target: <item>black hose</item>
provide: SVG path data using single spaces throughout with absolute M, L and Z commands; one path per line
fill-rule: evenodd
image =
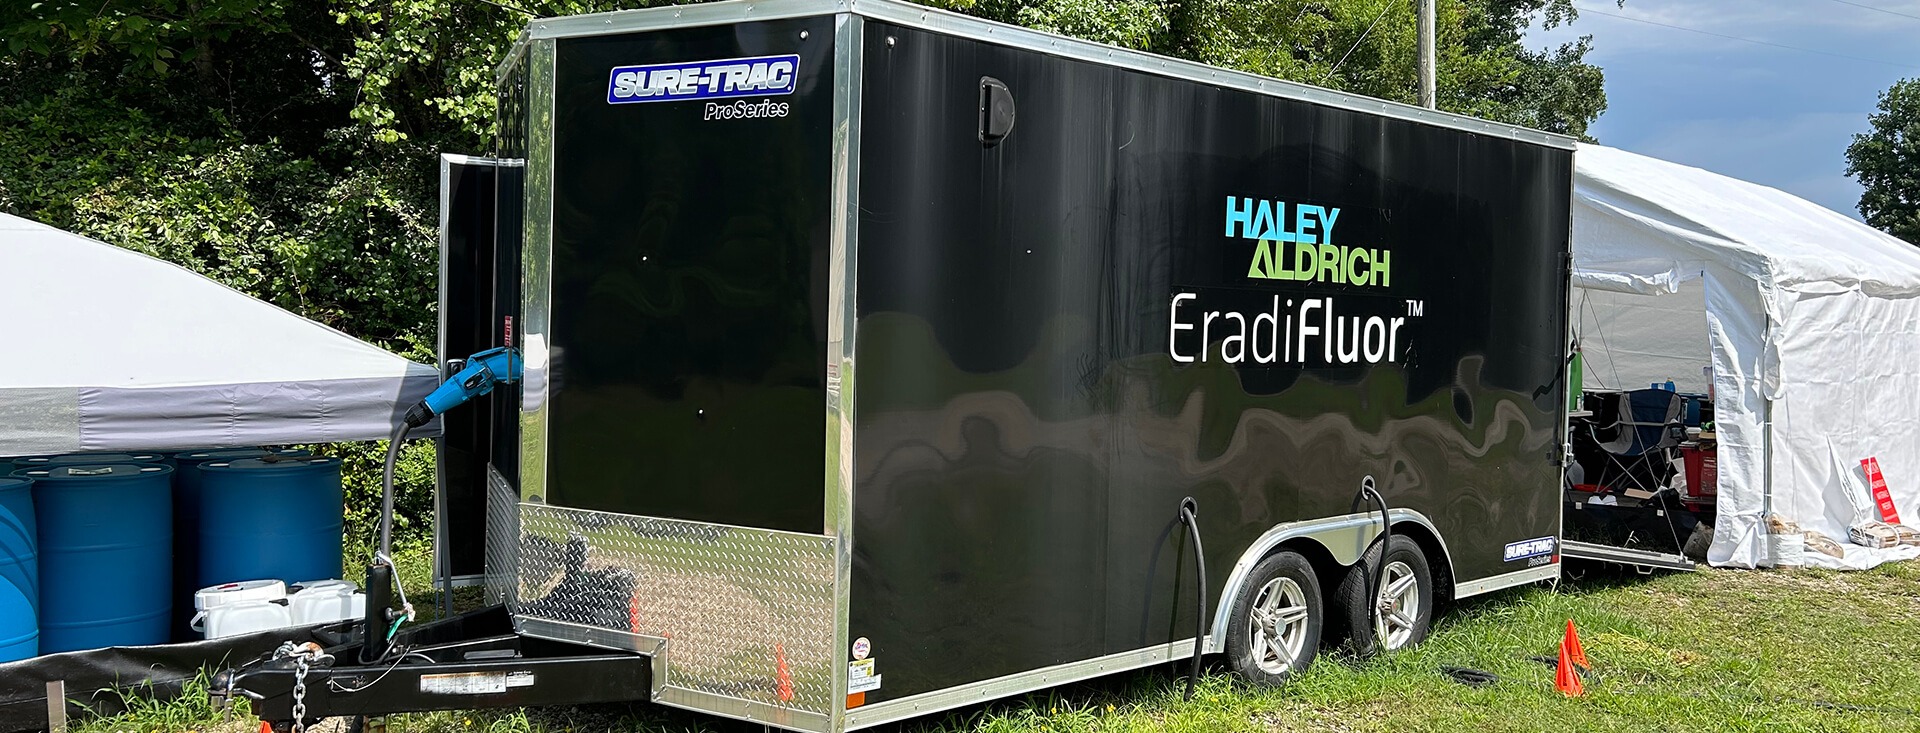
M 1392 535 L 1389 509 L 1383 497 L 1377 489 L 1372 475 L 1363 479 L 1361 489 L 1362 497 L 1371 501 L 1378 507 L 1382 523 L 1381 552 L 1374 570 L 1374 584 L 1369 602 L 1377 610 L 1380 594 L 1384 592 L 1386 585 L 1386 577 L 1385 573 Z
M 394 508 L 394 476 L 396 464 L 403 442 L 413 426 L 410 420 L 401 420 L 392 434 L 383 469 L 382 498 L 378 548 L 368 570 L 366 591 L 368 604 L 364 625 L 363 645 L 360 656 L 362 663 L 371 664 L 381 662 L 391 650 L 388 624 L 392 620 L 389 614 L 393 584 L 398 583 L 397 574 L 391 564 L 391 537 Z
M 1196 517 L 1197 502 L 1192 497 L 1185 497 L 1179 507 L 1179 520 L 1187 526 L 1193 546 L 1196 569 L 1196 589 L 1197 595 L 1196 628 L 1191 666 L 1183 699 L 1191 701 L 1201 667 L 1204 640 L 1207 628 L 1207 585 L 1204 555 Z
M 391 543 L 392 521 L 394 510 L 394 476 L 397 459 L 403 443 L 413 426 L 406 420 L 402 420 L 396 427 L 391 437 L 383 469 L 382 508 L 379 543 L 380 556 L 391 558 Z

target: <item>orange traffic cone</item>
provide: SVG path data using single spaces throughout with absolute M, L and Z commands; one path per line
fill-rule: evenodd
M 631 633 L 641 634 L 641 628 L 640 592 L 636 587 L 630 595 L 628 610 L 628 619 Z
M 1575 667 L 1576 658 L 1584 662 L 1584 653 L 1581 649 L 1570 619 L 1567 630 L 1560 645 L 1556 674 L 1555 687 L 1566 696 L 1571 697 L 1583 696 L 1584 691 L 1579 672 Z
M 776 693 L 779 700 L 783 702 L 792 702 L 794 695 L 794 689 L 790 670 L 784 652 L 783 645 L 776 644 L 775 648 L 776 656 Z
M 1569 659 L 1575 664 L 1584 669 L 1591 669 L 1591 665 L 1585 654 L 1578 636 L 1572 619 L 1568 619 L 1565 633 L 1562 644 L 1563 648 L 1567 649 Z

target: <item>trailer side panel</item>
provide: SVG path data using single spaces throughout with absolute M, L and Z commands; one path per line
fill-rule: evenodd
M 1368 512 L 1356 490 L 1371 475 L 1392 505 L 1428 517 L 1448 547 L 1452 573 L 1463 583 L 1511 573 L 1546 558 L 1506 558 L 1506 544 L 1555 536 L 1571 152 L 868 21 L 861 135 L 854 548 L 850 627 L 862 671 L 879 677 L 859 702 L 871 704 L 1192 637 L 1195 608 L 1190 552 L 1175 516 L 1182 497 L 1197 498 L 1213 604 L 1240 553 L 1274 525 Z M 1012 134 L 992 148 L 979 139 L 982 76 L 1005 82 L 1018 108 Z

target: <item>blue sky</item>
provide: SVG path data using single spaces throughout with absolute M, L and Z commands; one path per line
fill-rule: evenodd
M 1622 8 L 1613 0 L 1574 0 L 1585 12 L 1570 26 L 1543 32 L 1537 25 L 1526 40 L 1534 49 L 1591 34 L 1594 47 L 1587 60 L 1604 68 L 1609 107 L 1589 132 L 1603 144 L 1698 167 L 1782 189 L 1858 219 L 1859 186 L 1844 174 L 1844 150 L 1855 133 L 1866 131 L 1879 94 L 1899 78 L 1920 76 L 1920 21 L 1830 0 L 1628 0 Z M 1890 65 L 1726 39 L 1607 16 L 1602 12 L 1747 39 L 1899 64 Z M 1859 4 L 1920 17 L 1920 0 L 1847 0 Z

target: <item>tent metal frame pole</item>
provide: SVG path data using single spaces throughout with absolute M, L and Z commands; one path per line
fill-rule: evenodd
M 1772 566 L 1777 566 L 1780 558 L 1775 555 L 1775 545 L 1770 541 L 1771 529 L 1767 524 L 1768 519 L 1773 513 L 1773 502 L 1774 494 L 1772 456 L 1773 440 L 1773 416 L 1774 400 L 1763 393 L 1764 409 L 1762 428 L 1763 493 L 1762 532 L 1764 547 L 1763 554 Z
M 1773 513 L 1774 487 L 1772 462 L 1774 410 L 1774 400 L 1766 388 L 1766 371 L 1767 349 L 1763 346 L 1759 356 L 1760 368 L 1756 381 L 1763 404 L 1762 437 L 1761 456 L 1763 472 L 1762 513 L 1761 517 L 1762 555 L 1767 561 L 1767 566 L 1777 566 L 1779 559 L 1775 554 L 1774 544 L 1771 540 L 1771 529 L 1767 522 Z M 1773 321 L 1769 315 L 1763 337 L 1763 344 L 1772 344 Z

